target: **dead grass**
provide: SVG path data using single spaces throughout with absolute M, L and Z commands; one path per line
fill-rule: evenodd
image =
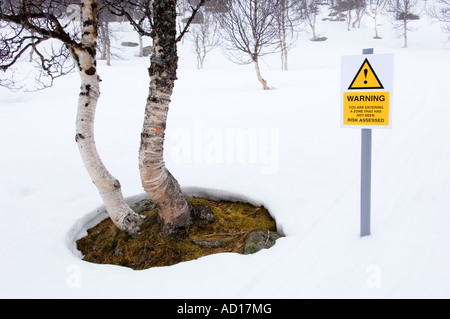
M 172 265 L 184 261 L 193 260 L 206 255 L 225 252 L 243 253 L 246 239 L 251 232 L 258 231 L 276 231 L 276 225 L 275 221 L 264 207 L 256 207 L 251 204 L 208 200 L 201 198 L 187 198 L 192 206 L 203 205 L 210 206 L 215 218 L 213 222 L 203 221 L 197 222 L 188 230 L 176 236 L 168 237 L 163 237 L 159 231 L 156 210 L 148 211 L 141 214 L 148 216 L 148 221 L 141 230 L 141 235 L 137 238 L 133 238 L 118 230 L 108 218 L 88 231 L 88 235 L 77 241 L 77 246 L 84 256 L 84 260 L 101 264 L 111 264 L 129 267 L 136 270 L 147 269 L 153 267 Z M 202 247 L 199 242 L 210 243 L 221 247 L 213 248 Z

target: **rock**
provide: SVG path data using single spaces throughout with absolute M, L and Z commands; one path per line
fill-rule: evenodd
M 147 46 L 143 48 L 143 56 L 146 57 L 150 56 L 152 53 L 152 46 Z
M 135 47 L 139 46 L 139 44 L 134 42 L 122 42 L 121 45 L 125 47 Z
M 207 221 L 211 223 L 215 220 L 211 207 L 207 205 L 195 205 L 197 206 L 192 206 L 192 215 L 194 219 L 198 220 Z
M 316 39 L 309 39 L 312 41 L 318 42 L 322 42 L 327 40 L 327 37 L 316 37 Z
M 257 231 L 259 232 L 254 232 L 250 234 L 245 244 L 244 254 L 252 254 L 257 252 L 263 249 L 271 248 L 275 244 L 276 240 L 283 236 L 278 233 L 271 231 L 266 232 L 264 231 Z
M 155 209 L 155 205 L 153 201 L 149 199 L 145 199 L 138 202 L 131 204 L 130 207 L 135 213 L 140 214 L 146 211 L 150 211 L 154 209 Z

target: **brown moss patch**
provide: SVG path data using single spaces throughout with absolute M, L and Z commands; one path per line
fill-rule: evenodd
M 165 237 L 160 233 L 156 209 L 151 210 L 140 213 L 148 217 L 148 221 L 142 229 L 139 237 L 133 238 L 125 233 L 118 230 L 109 218 L 88 230 L 88 235 L 77 241 L 77 247 L 84 256 L 84 260 L 101 264 L 111 264 L 129 267 L 136 270 L 146 269 L 152 267 L 173 265 L 180 262 L 192 260 L 211 254 L 227 252 L 243 253 L 246 239 L 253 231 L 276 231 L 276 223 L 265 207 L 256 207 L 248 203 L 219 201 L 214 201 L 201 198 L 194 198 L 188 197 L 188 201 L 192 206 L 206 205 L 210 207 L 214 216 L 214 221 L 210 222 L 206 220 L 196 222 L 191 228 L 176 236 Z

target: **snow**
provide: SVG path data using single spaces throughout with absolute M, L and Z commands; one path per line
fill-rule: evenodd
M 384 19 L 379 30 L 382 40 L 374 40 L 370 23 L 363 21 L 361 28 L 348 31 L 345 23 L 319 21 L 318 31 L 329 38 L 324 42 L 311 42 L 303 34 L 289 55 L 289 71 L 280 71 L 279 56 L 267 57 L 260 67 L 272 90 L 263 92 L 251 66 L 235 65 L 225 59 L 219 49 L 208 54 L 204 70 L 197 70 L 195 56 L 189 42 L 179 46 L 180 69 L 169 117 L 166 147 L 166 164 L 188 194 L 245 200 L 266 206 L 277 220 L 279 231 L 285 234 L 273 248 L 248 256 L 229 253 L 212 255 L 171 266 L 138 271 L 118 266 L 92 264 L 82 260 L 73 243 L 91 226 L 103 218 L 100 197 L 83 167 L 74 138 L 74 129 L 79 83 L 76 73 L 59 79 L 52 88 L 32 93 L 12 92 L 0 87 L 0 177 L 1 222 L 0 227 L 0 298 L 23 298 L 450 298 L 450 233 L 450 149 L 448 127 L 450 91 L 450 47 L 439 27 L 425 19 L 413 22 L 420 28 L 409 34 L 409 48 L 402 49 L 402 40 L 394 37 L 388 20 Z M 376 52 L 395 54 L 393 117 L 392 130 L 373 130 L 372 211 L 372 235 L 359 237 L 360 130 L 339 128 L 340 56 L 357 54 L 371 46 Z M 134 49 L 126 48 L 121 54 L 125 60 L 113 60 L 112 68 L 100 63 L 99 72 L 102 78 L 102 91 L 96 121 L 97 147 L 107 167 L 120 180 L 125 197 L 142 196 L 137 161 L 139 139 L 148 87 L 148 59 L 135 57 Z M 254 141 L 241 147 L 235 140 L 238 131 Z M 135 34 L 123 31 L 122 38 L 134 40 Z

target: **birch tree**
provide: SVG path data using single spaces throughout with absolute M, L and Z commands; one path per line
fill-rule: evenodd
M 98 38 L 100 46 L 99 50 L 101 54 L 100 60 L 106 60 L 106 65 L 111 67 L 111 39 L 113 35 L 113 31 L 110 24 L 114 17 L 106 10 L 101 10 L 99 14 L 98 30 L 99 38 Z
M 355 0 L 354 3 L 354 8 L 356 17 L 352 24 L 352 27 L 355 28 L 357 27 L 360 28 L 361 20 L 363 16 L 366 11 L 366 0 Z
M 153 38 L 153 44 L 149 70 L 150 84 L 148 96 L 145 107 L 145 112 L 139 152 L 139 169 L 143 188 L 155 203 L 158 210 L 162 233 L 166 235 L 172 235 L 181 229 L 189 227 L 192 222 L 192 209 L 185 199 L 178 182 L 166 167 L 164 160 L 164 144 L 167 118 L 172 95 L 177 75 L 178 62 L 177 43 L 183 38 L 196 14 L 207 0 L 201 0 L 196 7 L 192 7 L 192 14 L 185 27 L 181 32 L 177 35 L 177 0 L 147 0 L 145 1 L 105 1 L 116 15 L 124 15 L 142 36 L 147 36 Z M 134 21 L 129 13 L 127 5 L 138 6 L 143 15 L 150 23 L 150 29 L 145 29 L 138 23 Z
M 274 13 L 276 8 L 273 0 L 233 0 L 230 5 L 229 10 L 221 14 L 221 22 L 223 29 L 223 35 L 226 51 L 230 60 L 236 63 L 247 64 L 253 63 L 257 77 L 264 90 L 270 89 L 266 80 L 262 77 L 259 62 L 261 57 L 278 51 L 279 47 L 279 43 Z
M 194 49 L 197 56 L 197 66 L 198 70 L 203 69 L 204 62 L 208 53 L 219 45 L 219 25 L 212 12 L 205 11 L 203 15 L 203 20 L 201 23 L 191 26 L 190 30 L 188 34 L 190 39 L 194 45 Z
M 378 32 L 378 23 L 380 14 L 383 12 L 388 2 L 387 0 L 371 0 L 370 3 L 368 10 L 366 11 L 369 17 L 371 17 L 374 21 L 374 33 L 375 31 L 374 39 L 381 39 Z
M 324 37 L 318 37 L 316 29 L 316 25 L 317 15 L 318 15 L 320 11 L 319 6 L 319 1 L 317 0 L 300 0 L 298 6 L 298 10 L 300 11 L 302 19 L 306 21 L 307 24 L 311 30 L 312 36 L 311 41 L 318 41 Z
M 275 3 L 275 11 L 274 9 L 276 28 L 279 40 L 279 45 L 281 56 L 281 70 L 288 70 L 288 53 L 293 46 L 295 41 L 297 38 L 297 32 L 299 27 L 301 23 L 301 15 L 296 8 L 298 5 L 298 0 L 276 0 Z
M 403 38 L 403 47 L 406 48 L 408 47 L 408 32 L 414 29 L 410 26 L 411 21 L 420 19 L 419 15 L 421 10 L 419 8 L 419 0 L 391 0 L 391 9 L 394 15 L 394 29 L 397 33 L 399 37 Z
M 352 12 L 355 8 L 355 4 L 356 0 L 346 0 L 344 1 L 340 1 L 338 5 L 340 6 L 342 11 L 347 11 L 346 15 L 348 16 L 346 18 L 347 22 L 347 31 L 348 31 L 352 30 L 350 28 L 352 21 Z
M 63 59 L 71 57 L 80 76 L 81 84 L 76 122 L 76 133 L 75 138 L 86 169 L 92 181 L 97 188 L 111 219 L 118 228 L 133 235 L 137 234 L 141 225 L 145 222 L 145 218 L 133 212 L 123 198 L 120 182 L 114 177 L 110 173 L 104 165 L 96 149 L 94 135 L 94 122 L 96 108 L 100 93 L 100 78 L 97 72 L 96 58 L 98 31 L 98 3 L 93 0 L 80 0 L 81 28 L 81 34 L 73 32 L 71 28 L 72 21 L 65 22 L 64 18 L 66 7 L 74 1 L 34 0 L 8 0 L 1 2 L 0 11 L 0 19 L 2 26 L 0 31 L 1 41 L 0 69 L 5 72 L 20 61 L 23 55 L 31 49 L 35 51 L 42 72 L 52 79 L 63 74 Z M 45 42 L 57 40 L 62 44 L 59 51 L 40 50 L 39 46 Z
M 450 40 L 450 0 L 436 0 L 436 1 L 428 10 L 428 12 L 432 18 L 441 23 L 442 30 L 447 34 L 448 34 L 448 40 Z

